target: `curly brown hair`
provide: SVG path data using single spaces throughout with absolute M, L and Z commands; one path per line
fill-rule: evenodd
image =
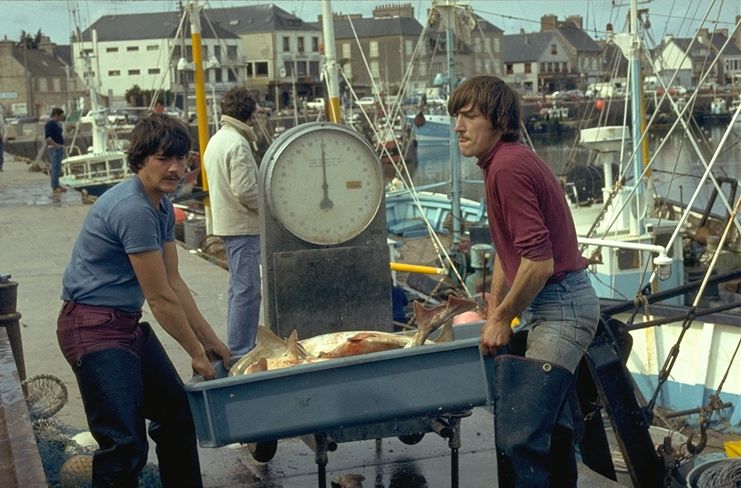
M 502 133 L 501 137 L 502 141 L 519 141 L 521 136 L 521 102 L 519 94 L 498 77 L 487 75 L 479 75 L 464 81 L 453 93 L 448 102 L 448 111 L 451 116 L 455 116 L 462 109 L 470 103 L 488 116 L 494 128 Z
M 245 122 L 249 120 L 255 112 L 257 105 L 257 99 L 245 88 L 240 86 L 236 86 L 227 91 L 223 96 L 221 103 L 221 110 L 223 115 L 227 115 L 241 121 Z
M 193 140 L 185 123 L 174 117 L 161 113 L 151 113 L 139 119 L 132 132 L 130 138 L 130 146 L 127 154 L 128 166 L 132 172 L 137 173 L 143 167 L 147 157 L 160 152 L 167 158 L 174 156 L 182 157 L 188 154 L 193 144 Z

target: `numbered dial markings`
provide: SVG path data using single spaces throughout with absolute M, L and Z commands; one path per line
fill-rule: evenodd
M 358 236 L 372 221 L 378 211 L 383 195 L 383 178 L 380 164 L 372 149 L 354 134 L 331 128 L 325 128 L 300 135 L 278 153 L 272 169 L 269 186 L 271 212 L 290 233 L 310 243 L 324 245 L 336 245 Z

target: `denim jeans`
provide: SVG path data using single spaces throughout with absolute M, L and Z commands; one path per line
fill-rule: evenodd
M 599 302 L 585 269 L 567 275 L 561 282 L 546 285 L 523 313 L 524 328 L 528 329 L 526 357 L 552 362 L 565 368 L 573 373 L 594 337 L 598 323 L 600 313 Z
M 61 173 L 61 166 L 64 153 L 64 149 L 60 147 L 61 148 L 49 148 L 49 152 L 51 165 L 51 185 L 52 189 L 59 187 L 59 180 Z
M 243 355 L 250 351 L 255 345 L 261 301 L 260 256 L 260 235 L 245 235 L 243 236 L 222 236 L 227 256 L 229 272 L 227 319 L 227 344 L 231 352 L 235 356 Z
M 151 327 L 146 323 L 138 323 L 138 314 L 122 313 L 106 307 L 96 307 L 66 303 L 58 317 L 57 332 L 60 347 L 75 373 L 90 430 L 99 446 L 93 457 L 92 487 L 138 487 L 137 477 L 146 462 L 149 448 L 145 432 L 155 441 L 162 486 L 166 488 L 200 488 L 202 485 L 195 430 L 188 402 L 181 379 Z M 150 421 L 146 430 L 145 419 Z

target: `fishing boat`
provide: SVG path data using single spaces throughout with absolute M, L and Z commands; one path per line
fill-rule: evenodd
M 109 128 L 108 123 L 107 111 L 100 107 L 96 82 L 92 66 L 90 51 L 82 49 L 80 51 L 85 68 L 84 79 L 89 91 L 91 109 L 85 116 L 80 118 L 78 125 L 90 123 L 92 127 L 92 146 L 87 153 L 67 157 L 62 160 L 62 173 L 60 177 L 60 183 L 80 192 L 85 196 L 98 197 L 104 192 L 130 175 L 125 153 L 114 132 Z M 93 46 L 96 41 L 96 36 L 93 32 Z
M 630 95 L 622 100 L 630 106 L 624 113 L 634 114 L 626 125 L 590 128 L 581 132 L 581 145 L 592 150 L 596 165 L 583 169 L 600 173 L 600 184 L 589 199 L 574 197 L 575 185 L 566 185 L 565 198 L 569 198 L 583 254 L 591 259 L 590 274 L 605 311 L 626 325 L 633 345 L 626 364 L 637 385 L 646 417 L 649 421 L 657 418 L 659 408 L 690 413 L 689 423 L 737 431 L 741 429 L 741 369 L 733 366 L 734 350 L 741 339 L 741 314 L 733 310 L 739 304 L 738 281 L 741 277 L 741 226 L 738 215 L 738 193 L 719 183 L 712 169 L 738 118 L 735 112 L 712 152 L 698 149 L 698 163 L 705 167 L 704 173 L 685 188 L 702 188 L 707 180 L 714 188 L 712 199 L 721 209 L 710 212 L 697 204 L 698 194 L 669 211 L 667 195 L 660 198 L 651 191 L 658 184 L 646 185 L 647 165 L 661 156 L 660 147 L 650 158 L 641 151 L 648 134 L 642 123 L 640 102 L 642 91 L 640 73 L 641 53 L 631 49 L 637 45 L 638 19 L 637 9 L 632 1 L 631 34 L 612 34 L 610 42 L 622 48 L 630 65 Z M 450 135 L 450 118 L 446 115 L 424 115 L 424 124 L 415 124 L 421 155 L 430 143 L 439 152 L 456 145 L 453 140 L 446 144 L 445 135 Z M 669 133 L 679 126 L 689 126 L 693 96 L 688 94 L 689 103 L 678 103 L 671 99 L 665 86 L 661 103 L 670 103 L 676 110 Z M 705 235 L 701 255 L 690 264 L 693 250 L 702 243 L 696 238 Z M 669 173 L 658 186 L 669 186 L 677 175 Z M 686 139 L 696 146 L 697 132 L 693 131 Z M 669 135 L 662 133 L 661 145 L 669 143 Z M 723 297 L 709 293 L 716 289 L 724 290 Z M 419 166 L 424 167 L 426 160 L 420 155 Z

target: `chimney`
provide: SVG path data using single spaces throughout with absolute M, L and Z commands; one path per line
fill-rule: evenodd
M 40 43 L 39 41 L 38 49 L 47 53 L 50 55 L 53 55 L 53 49 L 55 45 L 55 44 L 51 42 L 49 37 L 47 36 L 41 36 Z
M 566 22 L 569 22 L 573 24 L 578 28 L 583 30 L 583 17 L 580 15 L 571 15 L 566 18 Z
M 697 34 L 697 40 L 702 44 L 708 44 L 710 36 L 709 35 L 709 30 L 706 28 L 699 28 Z
M 374 8 L 372 14 L 374 18 L 404 17 L 414 18 L 414 9 L 411 3 L 404 4 L 392 4 L 380 5 Z
M 557 15 L 550 14 L 541 16 L 541 32 L 551 31 L 555 30 L 557 26 L 557 22 L 558 18 Z
M 7 35 L 4 40 L 0 41 L 0 58 L 8 56 L 12 56 L 13 48 L 15 46 L 15 42 L 7 39 Z

